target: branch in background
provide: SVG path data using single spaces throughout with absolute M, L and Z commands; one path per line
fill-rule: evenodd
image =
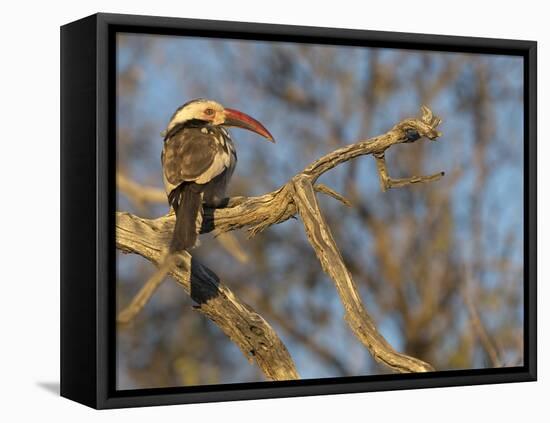
M 365 345 L 376 360 L 399 372 L 418 372 L 433 371 L 433 366 L 418 359 L 396 352 L 379 332 L 363 304 L 351 275 L 344 263 L 331 233 L 320 211 L 315 193 L 315 183 L 322 174 L 338 165 L 360 156 L 371 154 L 380 157 L 391 146 L 426 138 L 434 140 L 442 134 L 436 129 L 441 120 L 433 116 L 431 110 L 423 106 L 421 119 L 404 119 L 385 134 L 338 149 L 322 157 L 307 167 L 279 189 L 258 197 L 240 198 L 236 201 L 230 201 L 227 207 L 218 209 L 205 208 L 201 233 L 212 232 L 219 234 L 247 226 L 251 237 L 272 225 L 284 222 L 298 213 L 302 219 L 309 240 L 324 270 L 333 280 L 346 312 L 346 320 L 356 337 Z M 252 331 L 251 327 L 258 328 L 256 324 L 250 324 L 250 308 L 226 303 L 228 298 L 238 302 L 233 294 L 219 282 L 211 271 L 193 261 L 191 281 L 187 290 L 199 305 L 199 309 L 214 321 L 244 351 L 243 344 L 250 341 L 250 332 L 264 334 L 269 325 L 256 312 L 253 319 L 259 319 L 265 323 L 262 330 Z M 143 219 L 127 213 L 117 212 L 117 248 L 142 255 L 150 260 L 152 252 L 163 250 L 170 241 L 175 219 L 173 213 L 156 219 Z M 293 371 L 286 371 L 277 375 L 286 378 L 297 375 L 287 350 L 273 331 L 269 343 L 256 344 L 252 350 L 260 367 L 268 377 L 274 378 L 272 373 L 265 373 L 278 363 L 266 363 L 265 358 L 273 359 L 283 355 L 291 363 Z M 399 186 L 411 184 L 433 176 L 404 179 Z M 262 352 L 262 359 L 258 360 L 258 352 Z M 340 195 L 329 189 L 331 195 Z M 206 290 L 207 294 L 196 296 Z M 187 261 L 191 263 L 190 255 Z
M 231 233 L 220 233 L 216 238 L 223 248 L 238 261 L 243 264 L 248 262 L 250 258 L 248 254 L 243 247 L 235 235 Z
M 170 254 L 166 254 L 164 258 L 160 262 L 156 271 L 146 282 L 140 290 L 134 297 L 128 306 L 123 309 L 117 316 L 117 322 L 121 324 L 126 324 L 131 322 L 143 308 L 153 295 L 165 278 L 173 269 L 177 262 L 179 255 L 178 253 L 174 253 Z
M 286 317 L 276 312 L 271 305 L 269 301 L 259 299 L 261 302 L 261 307 L 266 316 L 278 325 L 288 334 L 295 339 L 300 342 L 311 351 L 328 364 L 338 371 L 341 376 L 348 376 L 352 375 L 346 364 L 327 348 L 315 340 L 311 333 L 306 331 L 302 332 Z
M 161 189 L 155 187 L 145 186 L 135 182 L 129 178 L 122 172 L 118 171 L 116 176 L 117 188 L 120 192 L 124 193 L 131 203 L 138 208 L 142 208 L 146 205 L 151 204 L 168 204 L 166 193 Z
M 471 324 L 475 334 L 479 340 L 491 363 L 495 368 L 502 367 L 502 362 L 495 344 L 491 338 L 479 314 L 473 298 L 472 289 L 472 269 L 468 265 L 465 271 L 466 282 L 462 292 L 463 299 L 468 309 Z

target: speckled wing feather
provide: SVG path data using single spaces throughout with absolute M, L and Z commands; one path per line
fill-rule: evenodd
M 203 133 L 199 128 L 185 128 L 172 136 L 165 142 L 162 157 L 162 161 L 165 179 L 171 184 L 175 186 L 187 181 L 195 181 L 201 177 L 213 164 L 220 149 L 212 135 Z

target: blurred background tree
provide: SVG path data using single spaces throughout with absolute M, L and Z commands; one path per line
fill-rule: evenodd
M 192 98 L 205 97 L 248 113 L 264 123 L 277 140 L 277 145 L 257 142 L 246 131 L 232 130 L 240 158 L 230 189 L 230 195 L 258 195 L 275 189 L 313 160 L 338 147 L 382 133 L 404 117 L 416 115 L 420 104 L 428 104 L 443 120 L 443 136 L 438 143 L 417 142 L 389 152 L 387 157 L 393 177 L 427 174 L 444 169 L 447 175 L 438 182 L 381 193 L 373 159 L 360 157 L 325 174 L 320 181 L 342 193 L 354 203 L 352 209 L 319 195 L 324 214 L 365 302 L 383 334 L 396 349 L 431 363 L 439 370 L 512 366 L 523 364 L 523 64 L 520 57 L 179 37 L 121 34 L 117 41 L 117 172 L 119 187 L 117 208 L 151 218 L 167 213 L 168 206 L 159 190 L 162 186 L 160 161 L 161 133 L 176 107 Z M 240 231 L 218 241 L 207 234 L 193 254 L 219 274 L 231 288 L 271 323 L 287 346 L 303 379 L 384 373 L 389 370 L 378 365 L 343 322 L 343 309 L 333 286 L 321 269 L 299 222 L 290 220 L 248 240 Z M 117 330 L 118 389 L 259 381 L 264 377 L 214 324 L 192 310 L 190 298 L 175 284 L 164 283 L 132 325 Z M 139 256 L 117 254 L 117 308 L 126 305 L 155 268 Z

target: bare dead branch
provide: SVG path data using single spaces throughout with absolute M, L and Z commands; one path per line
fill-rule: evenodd
M 286 347 L 268 323 L 248 305 L 240 301 L 230 289 L 221 282 L 217 275 L 194 259 L 188 252 L 182 252 L 176 266 L 170 268 L 169 274 L 177 281 L 198 305 L 194 308 L 208 317 L 238 346 L 250 362 L 255 361 L 265 376 L 272 380 L 290 380 L 299 378 L 295 365 Z M 164 220 L 155 224 L 155 220 L 142 219 L 132 214 L 117 212 L 116 247 L 123 252 L 138 254 L 158 266 L 164 261 L 164 256 L 170 241 L 173 222 L 168 223 Z
M 434 370 L 430 365 L 419 360 L 396 352 L 377 330 L 371 318 L 364 307 L 351 274 L 345 265 L 328 226 L 321 213 L 313 188 L 309 179 L 304 176 L 294 179 L 295 201 L 309 240 L 320 262 L 323 269 L 333 280 L 346 311 L 345 318 L 353 332 L 362 343 L 369 348 L 370 352 L 376 360 L 400 372 L 420 372 L 430 371 Z
M 314 162 L 310 165 L 302 172 L 310 177 L 314 183 L 320 175 L 340 164 L 357 157 L 363 155 L 379 153 L 380 154 L 393 145 L 401 143 L 413 142 L 424 137 L 433 140 L 434 140 L 442 135 L 436 128 L 441 122 L 440 118 L 434 117 L 430 109 L 422 105 L 422 115 L 421 119 L 414 118 L 404 119 L 396 125 L 389 131 L 382 135 L 335 150 Z
M 117 189 L 124 193 L 131 203 L 140 210 L 147 204 L 159 204 L 168 205 L 167 196 L 163 189 L 139 184 L 131 179 L 122 172 L 118 171 L 116 176 L 117 180 Z M 232 233 L 223 233 L 216 238 L 223 248 L 238 261 L 242 263 L 248 262 L 249 256 L 237 239 Z
M 268 227 L 285 221 L 298 213 L 302 220 L 309 240 L 324 270 L 333 280 L 346 311 L 346 320 L 357 338 L 367 347 L 374 358 L 392 369 L 402 372 L 422 372 L 434 370 L 431 365 L 413 357 L 396 352 L 378 331 L 361 300 L 351 274 L 347 269 L 330 231 L 319 209 L 314 187 L 316 180 L 324 173 L 338 165 L 360 156 L 372 154 L 379 157 L 390 147 L 396 144 L 412 142 L 424 138 L 434 140 L 442 134 L 436 129 L 441 120 L 433 115 L 430 109 L 423 105 L 421 119 L 404 119 L 385 134 L 338 149 L 322 157 L 308 166 L 279 189 L 258 197 L 241 197 L 234 199 L 224 208 L 205 208 L 201 232 L 217 234 L 247 227 L 251 237 Z M 176 278 L 200 305 L 199 309 L 214 321 L 245 353 L 250 339 L 243 331 L 250 333 L 251 308 L 243 306 L 227 288 L 221 284 L 211 271 L 193 261 L 191 281 L 176 273 Z M 117 212 L 117 247 L 123 251 L 137 253 L 155 262 L 156 252 L 169 243 L 175 221 L 173 213 L 154 219 L 143 219 L 127 213 Z M 286 349 L 266 322 L 254 312 L 254 319 L 264 322 L 261 334 L 271 331 L 268 343 L 255 344 L 255 357 L 262 370 L 273 378 L 273 367 L 276 363 L 266 363 L 264 360 L 284 356 L 288 363 L 281 375 L 286 379 L 298 376 Z M 440 179 L 433 176 L 412 178 L 395 186 Z M 205 291 L 209 294 L 196 297 L 196 292 Z M 191 256 L 186 261 L 190 267 Z M 332 195 L 340 196 L 329 189 Z

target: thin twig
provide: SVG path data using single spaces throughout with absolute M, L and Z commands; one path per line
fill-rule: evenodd
M 390 177 L 387 170 L 387 167 L 384 153 L 373 155 L 375 159 L 380 180 L 381 190 L 384 192 L 392 188 L 400 188 L 411 184 L 432 182 L 438 180 L 444 176 L 444 172 L 439 172 L 431 175 L 423 176 L 416 176 L 405 178 L 401 178 L 395 179 Z
M 352 207 L 352 203 L 346 198 L 329 187 L 323 184 L 316 184 L 314 187 L 315 191 L 323 193 L 330 196 L 339 201 L 343 204 L 348 207 Z

